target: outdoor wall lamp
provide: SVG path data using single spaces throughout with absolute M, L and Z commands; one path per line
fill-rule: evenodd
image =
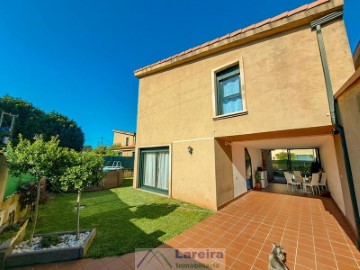
M 193 155 L 192 154 L 193 152 L 193 148 L 190 146 L 188 146 L 188 150 L 189 154 Z
M 331 134 L 335 135 L 339 134 L 339 130 L 337 128 L 333 128 L 331 132 Z

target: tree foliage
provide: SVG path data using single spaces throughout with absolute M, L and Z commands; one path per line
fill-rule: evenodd
M 81 194 L 83 190 L 99 183 L 103 179 L 104 175 L 102 169 L 104 161 L 102 157 L 97 155 L 93 152 L 86 152 L 80 153 L 73 151 L 69 151 L 72 165 L 66 168 L 65 172 L 60 178 L 61 188 L 66 191 L 70 189 L 77 191 L 77 221 L 76 238 L 79 239 L 80 231 L 80 206 Z
M 110 149 L 112 148 L 110 147 L 108 147 L 104 145 L 100 145 L 95 148 L 91 150 L 88 150 L 94 153 L 99 156 L 114 156 L 118 154 Z
M 82 152 L 89 152 L 93 151 L 93 147 L 89 145 L 84 145 L 82 149 Z
M 15 145 L 18 143 L 18 135 L 22 134 L 24 139 L 32 140 L 36 134 L 43 134 L 44 139 L 49 140 L 53 136 L 58 136 L 59 140 L 59 146 L 66 147 L 79 151 L 82 149 L 84 142 L 84 134 L 83 132 L 76 122 L 61 114 L 56 112 L 47 113 L 35 107 L 30 103 L 18 98 L 14 98 L 7 95 L 0 98 L 0 111 L 4 111 L 18 116 L 16 119 L 13 137 L 13 141 Z M 4 119 L 4 123 L 9 125 L 10 119 Z
M 53 137 L 48 141 L 44 140 L 43 136 L 39 136 L 34 142 L 24 138 L 20 133 L 17 146 L 9 142 L 5 151 L 5 154 L 11 173 L 17 176 L 24 174 L 31 174 L 35 179 L 35 181 L 39 181 L 45 177 L 49 179 L 58 178 L 63 172 L 65 166 L 68 166 L 68 160 L 66 156 L 66 149 L 59 147 L 59 140 L 57 137 Z
M 35 232 L 37 220 L 40 197 L 40 181 L 47 179 L 55 179 L 61 175 L 65 164 L 67 161 L 66 156 L 67 148 L 63 148 L 59 147 L 59 139 L 53 136 L 50 141 L 44 141 L 43 137 L 39 136 L 33 143 L 19 135 L 19 140 L 17 145 L 15 146 L 10 142 L 8 143 L 5 151 L 5 155 L 10 169 L 13 175 L 30 174 L 35 178 L 36 184 L 36 198 L 32 232 L 30 236 L 30 243 L 32 243 L 33 236 Z
M 81 151 L 84 143 L 84 134 L 81 129 L 76 122 L 61 114 L 56 112 L 52 112 L 47 114 L 46 125 L 46 130 L 45 135 L 48 140 L 52 136 L 58 136 L 60 141 L 60 146 L 69 148 L 73 149 L 77 151 Z
M 276 159 L 279 160 L 287 160 L 288 158 L 288 153 L 283 151 L 284 152 L 279 152 L 275 154 Z M 294 153 L 290 153 L 290 158 L 291 160 L 295 160 L 295 155 Z
M 62 189 L 65 191 L 71 190 L 82 191 L 85 189 L 97 184 L 103 179 L 104 175 L 102 169 L 104 162 L 103 157 L 99 156 L 92 152 L 86 152 L 80 153 L 73 151 L 69 151 L 70 155 L 71 162 L 71 166 L 67 167 L 64 172 L 59 179 L 60 184 Z
M 35 214 L 32 233 L 30 239 L 30 243 L 34 234 L 37 220 L 39 200 L 40 200 L 40 181 L 45 178 L 51 182 L 60 183 L 62 190 L 78 190 L 78 236 L 79 234 L 79 209 L 81 192 L 86 188 L 99 183 L 103 177 L 102 169 L 103 163 L 103 158 L 92 152 L 86 153 L 80 153 L 70 149 L 59 146 L 59 139 L 53 136 L 49 141 L 45 141 L 42 135 L 33 142 L 19 135 L 18 145 L 14 146 L 10 141 L 7 145 L 5 153 L 10 169 L 14 175 L 29 174 L 33 176 L 37 184 L 35 207 Z

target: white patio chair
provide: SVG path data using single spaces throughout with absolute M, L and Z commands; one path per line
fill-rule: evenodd
M 295 183 L 293 183 L 293 187 L 294 186 L 298 189 L 299 187 L 302 191 L 303 178 L 300 171 L 293 171 L 293 172 L 295 179 Z
M 327 189 L 327 184 L 326 186 L 327 181 L 327 177 L 326 173 L 323 173 L 322 172 L 320 181 L 318 185 L 319 186 L 319 190 L 323 190 L 326 191 Z
M 302 176 L 300 171 L 293 171 L 294 177 L 295 177 L 295 181 L 299 181 L 302 182 L 303 180 Z
M 307 191 L 307 187 L 310 187 L 312 191 L 313 196 L 314 194 L 314 190 L 318 192 L 319 193 L 320 193 L 319 188 L 319 184 L 320 174 L 318 173 L 313 173 L 312 175 L 311 182 L 309 183 L 304 183 L 305 190 Z
M 295 189 L 293 189 L 294 187 L 294 183 L 296 186 L 296 184 L 294 181 L 293 183 L 292 174 L 289 173 L 291 172 L 286 172 L 288 171 L 284 172 L 284 175 L 286 179 L 287 183 L 287 192 L 288 190 L 289 185 L 293 186 L 292 187 L 292 191 Z

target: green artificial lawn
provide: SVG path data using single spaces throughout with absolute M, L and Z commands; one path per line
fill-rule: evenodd
M 97 232 L 96 236 L 87 254 L 90 257 L 101 257 L 119 255 L 132 252 L 137 248 L 150 248 L 158 246 L 212 214 L 213 212 L 193 205 L 153 194 L 138 190 L 133 189 L 132 184 L 132 180 L 125 180 L 122 187 L 109 190 L 83 193 L 81 203 L 86 206 L 81 211 L 80 224 L 82 229 L 96 228 Z M 36 233 L 44 233 L 75 230 L 76 226 L 76 194 L 57 194 L 45 204 L 40 206 Z M 27 228 L 29 233 L 32 224 Z
M 12 194 L 17 191 L 21 184 L 29 182 L 31 182 L 35 179 L 30 175 L 23 175 L 19 177 L 16 177 L 12 175 L 9 173 L 7 181 L 5 190 L 4 199 Z

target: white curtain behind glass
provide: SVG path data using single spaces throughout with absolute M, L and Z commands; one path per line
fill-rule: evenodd
M 156 153 L 144 153 L 144 176 L 143 174 L 144 180 L 144 185 L 155 187 L 156 173 Z
M 157 188 L 168 190 L 168 186 L 169 170 L 169 154 L 167 153 L 158 153 L 158 177 Z
M 222 81 L 223 99 L 223 114 L 231 113 L 233 112 L 242 111 L 242 106 L 240 88 L 240 81 L 239 77 L 234 77 L 229 79 Z M 236 96 L 230 99 L 226 99 L 226 97 L 230 96 L 235 94 L 239 94 L 239 96 Z
M 239 77 L 234 77 L 232 78 L 227 79 L 223 81 L 222 82 L 223 90 L 223 94 L 224 98 L 225 98 L 232 95 L 239 93 L 240 89 L 239 88 L 240 84 L 239 81 Z

